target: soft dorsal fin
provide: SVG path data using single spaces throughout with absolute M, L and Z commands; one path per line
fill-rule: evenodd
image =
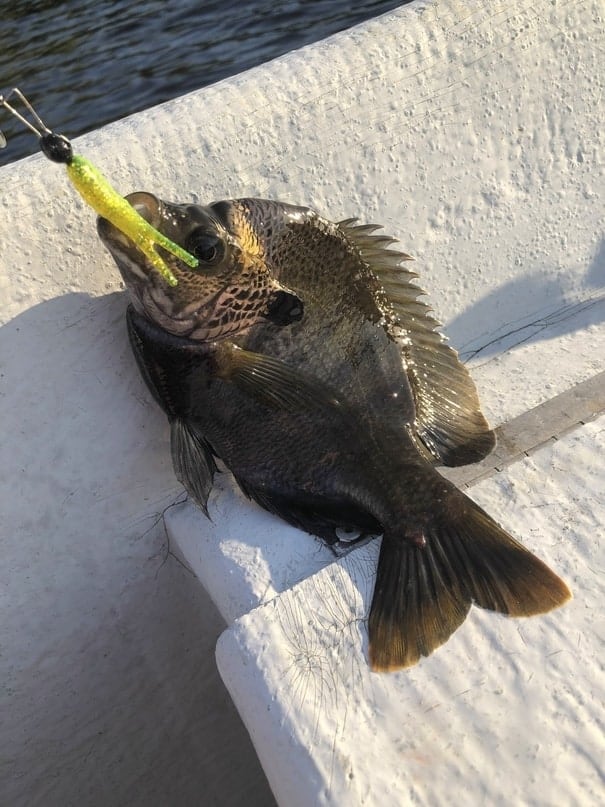
M 417 275 L 400 264 L 412 259 L 409 255 L 386 248 L 395 240 L 385 236 L 372 234 L 380 227 L 376 225 L 354 225 L 355 219 L 338 223 L 348 239 L 356 246 L 378 280 L 384 297 L 387 331 L 400 344 L 405 366 L 415 400 L 416 418 L 413 428 L 420 439 L 438 461 L 446 465 L 461 465 L 478 461 L 487 455 L 495 446 L 495 437 L 481 411 L 477 391 L 468 371 L 459 359 L 456 351 L 447 345 L 445 337 L 438 331 L 439 324 L 430 314 L 432 308 L 417 299 L 426 293 L 413 282 Z

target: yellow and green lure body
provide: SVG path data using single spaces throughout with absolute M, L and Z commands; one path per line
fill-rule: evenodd
M 52 161 L 65 164 L 69 179 L 84 201 L 100 215 L 108 220 L 137 246 L 171 286 L 176 286 L 178 281 L 156 249 L 158 245 L 192 268 L 198 267 L 198 261 L 195 257 L 151 226 L 112 186 L 99 170 L 88 160 L 81 155 L 73 154 L 71 143 L 65 136 L 57 134 L 48 129 L 21 91 L 14 87 L 6 98 L 0 95 L 0 106 L 3 106 L 39 137 L 41 150 Z M 36 128 L 8 103 L 7 99 L 12 94 L 16 95 L 33 116 L 41 131 Z
M 75 153 L 66 166 L 68 177 L 80 195 L 98 214 L 107 219 L 116 227 L 133 241 L 171 286 L 177 286 L 177 280 L 168 266 L 156 251 L 157 244 L 193 268 L 197 267 L 199 260 L 154 228 L 121 196 L 117 193 L 99 170 L 89 160 Z

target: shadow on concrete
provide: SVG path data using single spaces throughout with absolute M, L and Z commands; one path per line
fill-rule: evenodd
M 0 328 L 0 417 L 2 421 L 0 479 L 2 566 L 0 587 L 5 595 L 0 626 L 3 731 L 0 752 L 3 797 L 7 804 L 100 805 L 269 805 L 274 801 L 247 734 L 217 673 L 213 649 L 224 624 L 202 587 L 169 551 L 161 513 L 182 493 L 171 469 L 165 418 L 146 391 L 129 348 L 124 319 L 126 295 L 117 293 L 95 298 L 76 292 L 35 305 Z
M 574 272 L 564 273 L 556 279 L 539 272 L 521 276 L 497 288 L 465 310 L 448 324 L 447 333 L 463 360 L 486 360 L 521 344 L 555 338 L 601 324 L 605 319 L 605 240 L 603 238 L 582 282 L 580 291 L 569 284 Z M 468 339 L 462 334 L 468 334 L 475 323 L 489 323 L 489 327 L 479 328 L 481 332 Z M 500 323 L 493 328 L 491 323 Z

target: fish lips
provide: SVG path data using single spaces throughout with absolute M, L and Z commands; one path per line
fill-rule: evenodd
M 145 261 L 145 257 L 133 241 L 114 224 L 103 216 L 97 216 L 97 232 L 101 240 L 112 254 L 120 266 L 119 256 L 127 257 L 128 261 L 138 265 L 140 269 L 135 274 L 148 275 L 152 267 Z M 152 194 L 144 191 L 136 191 L 124 197 L 140 216 L 145 221 L 157 230 L 162 231 L 162 222 L 164 203 L 158 198 Z M 174 257 L 158 246 L 158 251 L 168 263 L 174 262 Z
M 151 267 L 144 255 L 128 237 L 107 219 L 100 216 L 97 219 L 97 232 L 101 240 L 115 260 L 123 276 L 124 281 L 128 283 L 129 279 L 148 280 L 151 273 Z

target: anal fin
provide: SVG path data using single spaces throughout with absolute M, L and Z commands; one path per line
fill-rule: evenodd
M 330 546 L 337 546 L 342 543 L 337 531 L 340 527 L 358 533 L 375 536 L 381 532 L 381 526 L 370 514 L 347 499 L 342 497 L 315 494 L 300 490 L 278 490 L 275 486 L 244 480 L 236 475 L 236 480 L 244 494 L 255 501 L 263 508 L 277 515 L 290 524 L 320 538 Z

